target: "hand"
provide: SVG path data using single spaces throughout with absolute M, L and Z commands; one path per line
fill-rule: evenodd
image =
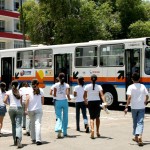
M 128 108 L 125 108 L 124 112 L 125 114 L 126 115 L 128 111 Z
M 24 115 L 28 115 L 28 111 L 23 112 L 26 114 Z

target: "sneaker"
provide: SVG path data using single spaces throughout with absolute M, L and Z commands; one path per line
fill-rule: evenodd
M 32 140 L 32 144 L 35 144 L 36 142 L 36 140 Z
M 0 137 L 2 137 L 2 133 L 0 133 Z
M 57 138 L 61 138 L 61 130 L 59 130 L 58 133 Z
M 86 133 L 89 133 L 89 127 L 87 125 L 86 129 Z
M 42 142 L 38 141 L 35 143 L 38 145 L 42 145 Z
M 22 148 L 21 140 L 18 138 L 17 139 L 17 146 L 18 148 Z

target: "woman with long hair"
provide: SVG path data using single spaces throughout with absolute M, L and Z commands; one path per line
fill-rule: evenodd
M 9 104 L 10 102 L 9 106 L 10 104 L 9 111 L 8 110 L 11 121 L 12 125 L 12 132 L 14 141 L 14 145 L 17 145 L 18 148 L 21 148 L 22 146 L 21 142 L 22 138 L 22 117 L 23 113 L 22 104 L 22 96 L 21 91 L 20 93 L 17 87 L 18 87 L 18 82 L 17 80 L 13 80 L 11 83 L 11 85 L 12 89 L 6 92 L 6 94 L 4 98 L 4 103 L 7 104 L 8 102 L 8 97 L 10 101 Z
M 76 130 L 79 131 L 80 131 L 80 109 L 81 109 L 84 121 L 84 125 L 86 130 L 86 133 L 89 133 L 88 119 L 86 113 L 86 105 L 85 105 L 83 96 L 84 92 L 84 78 L 80 76 L 80 78 L 79 76 L 77 80 L 78 84 L 78 85 L 74 87 L 74 94 L 75 100 L 76 104 L 75 102 L 76 108 Z
M 5 103 L 3 101 L 4 97 L 6 93 L 6 84 L 3 82 L 1 82 L 0 85 L 0 138 L 2 135 L 1 130 L 3 126 L 3 120 L 6 113 L 7 112 Z
M 94 73 L 91 77 L 91 79 L 92 83 L 86 85 L 84 89 L 84 100 L 86 104 L 87 106 L 88 104 L 88 106 L 90 117 L 91 134 L 91 138 L 94 139 L 94 121 L 96 118 L 96 131 L 97 137 L 100 137 L 99 129 L 100 125 L 100 113 L 101 107 L 100 109 L 101 100 L 105 103 L 106 102 L 105 99 L 103 92 L 103 90 L 101 86 L 97 84 L 96 85 L 97 77 Z M 101 96 L 101 99 L 100 98 Z
M 65 83 L 65 75 L 64 73 L 60 73 L 58 77 L 59 77 L 59 82 L 55 84 L 54 89 L 55 105 L 56 117 L 57 119 L 55 127 L 55 131 L 58 132 L 57 138 L 61 138 L 61 134 L 63 131 L 63 135 L 64 137 L 67 136 L 68 117 L 68 101 L 69 100 L 71 100 L 70 97 L 70 91 L 69 84 Z M 67 97 L 66 99 L 66 95 Z M 67 101 L 67 98 L 68 98 L 68 99 Z
M 31 82 L 32 86 L 29 90 L 30 91 L 28 95 L 27 96 L 26 102 L 25 113 L 29 115 L 30 119 L 31 126 L 30 128 L 31 132 L 31 136 L 32 142 L 38 144 L 36 145 L 40 145 L 42 144 L 41 139 L 41 124 L 43 112 L 42 110 L 42 106 L 44 103 L 44 93 L 42 89 L 40 88 L 39 87 L 39 81 L 37 79 L 33 79 Z

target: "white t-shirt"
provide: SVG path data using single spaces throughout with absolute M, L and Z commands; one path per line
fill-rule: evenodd
M 21 91 L 22 95 L 22 102 L 25 103 L 26 101 L 26 96 L 29 92 L 29 89 L 31 88 L 27 87 L 22 87 L 18 90 Z
M 6 95 L 8 95 L 10 100 L 10 106 L 15 107 L 22 107 L 21 103 L 21 99 L 17 99 L 13 94 L 12 90 L 10 90 L 6 92 Z M 19 92 L 21 97 L 22 97 L 22 94 L 20 90 Z
M 145 108 L 145 104 L 144 104 L 146 96 L 147 94 L 148 96 L 148 92 L 146 88 L 143 84 L 137 83 L 133 83 L 135 84 L 130 85 L 127 90 L 127 94 L 126 92 L 127 95 L 131 95 L 131 108 L 134 109 L 143 109 Z
M 80 86 L 82 85 L 78 85 L 74 87 L 74 92 L 78 93 L 77 94 L 77 96 L 75 98 L 76 102 L 83 102 L 84 100 L 83 96 L 84 92 L 84 87 Z
M 28 111 L 33 111 L 38 109 L 42 109 L 42 102 L 41 98 L 45 96 L 44 95 L 43 89 L 40 88 L 40 94 L 37 95 L 36 93 L 34 96 L 33 89 L 34 88 L 30 87 L 28 88 L 29 92 L 29 100 Z
M 55 87 L 57 89 L 56 94 L 56 99 L 59 100 L 63 100 L 67 98 L 66 95 L 66 89 L 70 88 L 69 87 L 69 84 L 65 83 L 64 83 L 62 86 L 60 82 L 56 83 L 55 83 L 54 89 Z
M 88 101 L 91 101 L 100 100 L 99 94 L 102 89 L 101 85 L 95 84 L 95 87 L 93 91 L 93 84 L 91 83 L 92 84 L 87 84 L 84 89 L 84 91 L 87 91 L 87 97 Z
M 2 93 L 0 88 L 0 106 L 5 106 L 5 103 L 3 101 L 6 94 L 7 93 Z

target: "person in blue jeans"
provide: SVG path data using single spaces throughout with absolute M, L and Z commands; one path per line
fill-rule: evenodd
M 65 83 L 65 75 L 64 73 L 60 73 L 58 77 L 59 77 L 59 82 L 55 84 L 54 89 L 55 105 L 56 117 L 57 119 L 55 127 L 55 132 L 59 133 L 58 134 L 57 137 L 60 138 L 62 137 L 61 134 L 63 131 L 63 135 L 64 137 L 67 136 L 68 117 L 68 101 L 69 100 L 71 100 L 70 97 L 70 89 L 69 84 Z M 66 99 L 66 95 L 67 97 Z M 67 101 L 67 98 L 68 98 L 68 99 Z
M 79 131 L 80 131 L 80 109 L 81 109 L 84 121 L 85 129 L 86 129 L 86 133 L 89 133 L 89 129 L 88 120 L 86 112 L 86 105 L 85 105 L 83 96 L 84 94 L 84 78 L 80 76 L 80 78 L 79 76 L 77 80 L 78 84 L 78 85 L 74 87 L 74 94 L 75 100 L 76 104 L 75 102 L 76 108 L 76 130 Z
M 132 76 L 133 85 L 132 83 L 127 89 L 127 103 L 124 110 L 125 114 L 128 112 L 128 107 L 131 102 L 131 108 L 133 123 L 133 132 L 134 138 L 132 140 L 138 143 L 139 146 L 143 146 L 142 137 L 144 127 L 144 123 L 145 107 L 147 103 L 149 96 L 148 97 L 148 92 L 146 88 L 143 84 L 139 83 L 140 79 L 140 75 L 137 73 L 133 73 Z
M 18 85 L 18 81 L 17 80 L 13 80 L 11 84 L 12 88 L 11 90 L 7 91 L 5 96 L 4 99 L 4 103 L 7 104 L 8 104 L 8 99 L 10 100 L 10 104 L 8 105 L 10 105 L 9 110 L 9 115 L 11 120 L 12 128 L 12 132 L 14 141 L 14 145 L 17 145 L 18 148 L 21 148 L 22 146 L 21 142 L 22 140 L 22 118 L 23 114 L 22 103 L 22 93 L 17 89 Z

